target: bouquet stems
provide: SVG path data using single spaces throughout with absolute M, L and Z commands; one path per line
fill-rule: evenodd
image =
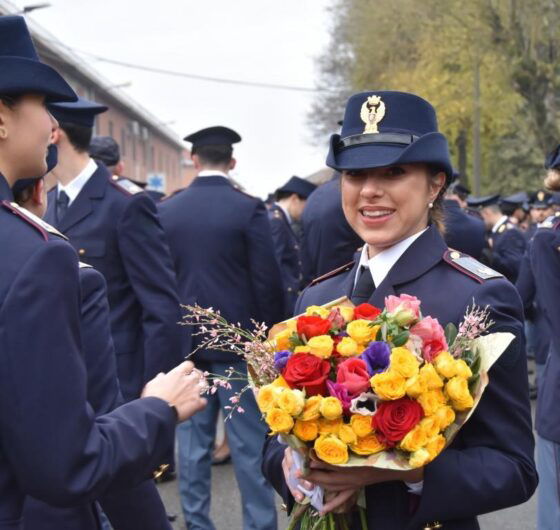
M 295 530 L 300 523 L 299 530 L 350 530 L 351 518 L 351 514 L 341 514 L 329 513 L 322 516 L 313 508 L 308 504 L 297 504 L 293 511 L 287 530 Z M 360 521 L 360 526 L 361 530 L 368 530 L 365 509 L 358 505 Z

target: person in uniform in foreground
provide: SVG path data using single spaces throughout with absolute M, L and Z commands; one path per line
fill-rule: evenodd
M 87 399 L 87 384 L 81 328 L 81 302 L 78 259 L 74 250 L 60 233 L 30 215 L 13 201 L 12 187 L 20 180 L 46 174 L 47 168 L 47 150 L 57 124 L 46 108 L 46 102 L 76 100 L 75 93 L 56 71 L 39 61 L 24 19 L 17 16 L 0 16 L 0 145 L 0 245 L 7 258 L 0 260 L 0 467 L 0 530 L 23 530 L 23 500 L 29 495 L 56 506 L 75 506 L 91 502 L 105 494 L 129 488 L 149 478 L 159 466 L 172 445 L 176 422 L 185 420 L 204 407 L 206 401 L 200 397 L 202 379 L 190 362 L 184 362 L 166 375 L 160 374 L 146 385 L 140 398 L 97 418 Z
M 440 233 L 442 195 L 452 173 L 446 138 L 438 131 L 435 111 L 428 102 L 413 94 L 381 91 L 356 94 L 348 100 L 341 134 L 331 136 L 327 165 L 342 172 L 341 188 L 343 209 L 348 222 L 366 243 L 357 260 L 317 280 L 303 292 L 296 307 L 296 315 L 311 305 L 321 305 L 345 295 L 356 304 L 368 302 L 382 309 L 386 295 L 407 294 L 420 298 L 424 313 L 438 319 L 444 325 L 451 322 L 457 325 L 472 304 L 488 308 L 494 324 L 492 330 L 513 333 L 516 338 L 489 372 L 490 383 L 477 409 L 450 446 L 433 461 L 424 467 L 410 471 L 381 470 L 369 467 L 339 468 L 312 461 L 310 472 L 300 480 L 322 486 L 335 496 L 324 505 L 324 513 L 353 504 L 360 489 L 365 486 L 368 529 L 413 530 L 443 528 L 453 530 L 478 530 L 477 515 L 521 503 L 530 498 L 537 486 L 523 332 L 523 311 L 515 288 L 498 273 L 459 252 L 449 250 Z M 292 462 L 291 450 L 280 444 L 275 437 L 268 437 L 264 451 L 263 472 L 289 505 L 303 497 L 300 490 L 288 488 L 286 481 Z M 352 528 L 362 528 L 356 518 Z

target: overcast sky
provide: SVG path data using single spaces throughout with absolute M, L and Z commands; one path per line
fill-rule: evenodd
M 143 0 L 51 0 L 52 7 L 35 11 L 29 16 L 71 47 L 98 55 L 128 62 L 208 76 L 315 88 L 317 72 L 314 59 L 324 50 L 328 42 L 329 15 L 327 10 L 330 0 L 161 0 L 150 2 Z M 170 125 L 181 137 L 203 127 L 220 124 L 234 128 L 242 135 L 243 141 L 236 150 L 238 165 L 234 176 L 252 193 L 263 197 L 294 174 L 305 176 L 325 166 L 326 146 L 313 146 L 306 120 L 311 101 L 317 95 L 310 93 L 223 84 L 159 75 L 107 64 L 80 54 L 86 61 L 116 84 L 130 81 L 133 85 L 123 90 L 165 122 L 175 122 Z M 34 4 L 33 0 L 17 0 L 19 6 Z

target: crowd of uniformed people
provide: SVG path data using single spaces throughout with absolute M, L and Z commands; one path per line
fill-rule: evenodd
M 401 472 L 365 468 L 341 469 L 314 463 L 300 485 L 319 484 L 332 493 L 326 511 L 351 507 L 359 490 L 365 488 L 368 529 L 440 528 L 462 530 L 478 528 L 477 515 L 521 503 L 533 496 L 540 475 L 538 530 L 560 529 L 560 419 L 557 405 L 560 394 L 560 321 L 560 154 L 557 149 L 546 159 L 547 179 L 536 192 L 474 197 L 451 165 L 446 139 L 438 130 L 435 109 L 426 101 L 412 94 L 377 90 L 350 97 L 340 131 L 332 135 L 327 160 L 333 178 L 319 186 L 294 175 L 265 202 L 242 191 L 229 176 L 236 164 L 233 147 L 242 137 L 225 126 L 209 127 L 187 136 L 197 176 L 189 186 L 165 198 L 128 179 L 115 139 L 93 136 L 95 117 L 108 107 L 80 98 L 53 69 L 39 61 L 23 17 L 0 17 L 0 241 L 4 253 L 0 263 L 0 530 L 168 529 L 171 525 L 153 479 L 174 479 L 176 470 L 183 517 L 189 530 L 210 530 L 211 465 L 231 460 L 241 496 L 244 529 L 276 529 L 275 489 L 289 510 L 303 494 L 290 480 L 292 452 L 268 434 L 251 393 L 242 394 L 242 413 L 225 422 L 225 440 L 215 457 L 217 425 L 243 381 L 209 394 L 205 374 L 224 375 L 230 370 L 246 371 L 243 360 L 228 352 L 198 349 L 202 336 L 180 324 L 183 303 L 217 308 L 226 319 L 250 329 L 254 320 L 270 325 L 341 296 L 382 307 L 386 295 L 404 293 L 420 297 L 425 313 L 456 325 L 472 303 L 489 308 L 495 330 L 513 332 L 516 339 L 490 372 L 490 385 L 473 417 L 442 456 L 420 470 Z M 529 396 L 537 399 L 538 460 L 536 465 Z M 530 387 L 527 358 L 534 358 L 535 381 Z M 46 175 L 57 183 L 48 191 Z

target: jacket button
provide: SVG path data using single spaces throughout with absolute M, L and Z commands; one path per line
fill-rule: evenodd
M 79 248 L 78 254 L 82 256 L 85 255 L 86 252 L 85 249 L 81 248 L 80 250 Z
M 154 480 L 156 480 L 160 479 L 167 470 L 169 468 L 169 464 L 163 464 L 159 466 L 158 470 L 154 471 L 153 476 Z
M 440 522 L 436 521 L 430 524 L 426 524 L 423 529 L 424 530 L 434 530 L 443 528 L 443 526 Z

